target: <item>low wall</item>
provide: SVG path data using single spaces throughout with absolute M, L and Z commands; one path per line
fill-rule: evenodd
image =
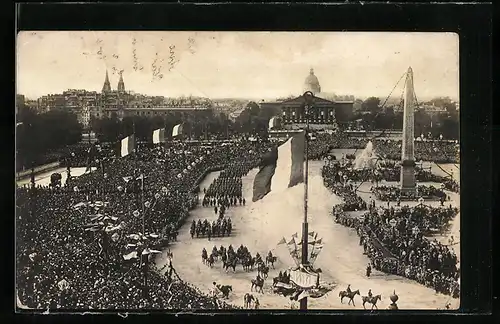
M 50 171 L 59 168 L 59 167 L 61 163 L 58 161 L 56 162 L 55 162 L 36 167 L 35 166 L 34 171 L 35 175 L 40 173 Z M 31 174 L 31 169 L 27 169 L 27 170 L 19 172 L 16 173 L 16 180 L 20 180 L 29 177 Z

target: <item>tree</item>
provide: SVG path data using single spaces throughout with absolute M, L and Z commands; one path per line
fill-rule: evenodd
M 245 109 L 248 109 L 250 114 L 250 115 L 254 116 L 258 116 L 260 111 L 260 107 L 256 102 L 252 101 L 251 101 L 246 105 Z
M 376 113 L 379 112 L 380 108 L 380 99 L 376 97 L 369 97 L 363 102 L 362 106 L 362 110 L 364 111 L 368 111 L 372 113 Z
M 21 161 L 18 165 L 29 167 L 46 162 L 43 157 L 49 152 L 65 146 L 77 143 L 81 140 L 82 127 L 74 114 L 63 110 L 56 110 L 41 114 L 37 114 L 25 105 L 19 108 L 18 117 L 18 123 L 20 123 L 16 130 L 16 142 L 18 154 L 17 158 Z

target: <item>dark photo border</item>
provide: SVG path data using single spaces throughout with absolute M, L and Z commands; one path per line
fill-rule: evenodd
M 23 30 L 169 30 L 270 31 L 359 31 L 454 32 L 459 34 L 460 66 L 461 173 L 461 308 L 457 311 L 424 310 L 420 311 L 380 311 L 372 313 L 364 311 L 309 311 L 308 313 L 327 315 L 347 315 L 342 317 L 324 318 L 328 321 L 378 321 L 382 323 L 405 321 L 429 322 L 438 321 L 472 321 L 483 320 L 474 317 L 457 315 L 477 314 L 488 315 L 492 310 L 492 178 L 492 82 L 492 6 L 485 4 L 336 4 L 150 4 L 111 3 L 103 4 L 81 4 L 31 3 L 16 5 L 15 32 Z M 240 316 L 244 314 L 256 314 L 244 311 L 212 317 L 198 317 L 196 312 L 165 318 L 166 311 L 148 311 L 154 321 L 179 319 L 183 321 L 194 321 L 211 319 L 216 322 L 227 321 L 256 321 L 255 316 Z M 101 311 L 110 315 L 96 316 L 34 316 L 28 312 L 14 315 L 16 320 L 57 322 L 106 320 L 119 319 L 113 311 Z M 15 302 L 13 295 L 14 282 L 6 286 L 13 291 L 6 295 L 6 307 L 12 311 Z M 299 312 L 278 310 L 278 314 L 288 314 L 269 319 L 293 321 L 289 314 L 299 314 Z M 3 228 L 13 228 L 14 200 L 4 218 L 12 222 Z M 14 125 L 14 109 L 4 108 L 7 119 Z M 14 251 L 14 237 L 7 236 L 6 250 Z M 128 319 L 133 318 L 143 322 L 144 317 L 129 314 Z M 14 131 L 4 127 L 12 142 Z M 258 315 L 273 313 L 259 310 Z M 14 269 L 13 264 L 4 266 L 9 270 Z M 5 278 L 15 278 L 13 272 Z M 217 316 L 218 311 L 208 311 Z M 134 309 L 129 313 L 139 313 Z

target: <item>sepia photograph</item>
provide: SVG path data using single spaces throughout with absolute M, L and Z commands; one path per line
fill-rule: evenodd
M 457 310 L 460 306 L 460 166 L 459 37 L 451 32 L 298 32 L 88 31 L 21 31 L 16 38 L 15 168 L 16 179 L 15 202 L 15 310 L 185 310 L 330 310 L 375 312 L 385 310 Z

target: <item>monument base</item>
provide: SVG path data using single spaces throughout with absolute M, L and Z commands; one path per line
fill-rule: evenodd
M 401 186 L 401 192 L 408 193 L 416 193 L 416 187 L 415 166 L 415 162 L 413 161 L 402 161 L 401 166 L 400 180 Z

